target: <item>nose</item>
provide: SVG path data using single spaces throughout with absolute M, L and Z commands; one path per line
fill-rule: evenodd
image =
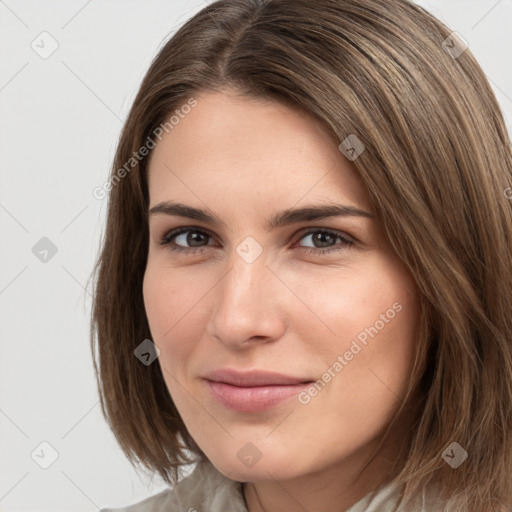
M 234 251 L 229 267 L 224 276 L 213 290 L 213 309 L 208 325 L 208 333 L 231 349 L 239 350 L 257 343 L 266 343 L 280 338 L 286 330 L 286 323 L 283 309 L 286 299 L 286 288 L 267 264 L 264 252 L 254 262 L 248 263 Z

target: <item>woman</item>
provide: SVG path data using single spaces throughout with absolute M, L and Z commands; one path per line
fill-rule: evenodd
M 123 510 L 134 512 L 186 510 L 257 512 L 294 511 L 506 511 L 512 506 L 512 274 L 511 148 L 502 113 L 483 72 L 462 39 L 421 8 L 405 0 L 220 0 L 205 8 L 187 22 L 160 51 L 147 72 L 124 127 L 112 171 L 106 234 L 97 264 L 91 339 L 104 415 L 128 458 L 161 475 L 173 487 Z M 180 480 L 180 467 L 198 462 L 191 475 Z

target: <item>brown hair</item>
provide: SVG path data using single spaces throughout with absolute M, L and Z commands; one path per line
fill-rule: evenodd
M 403 489 L 403 505 L 411 506 L 424 490 L 437 485 L 439 494 L 448 500 L 442 510 L 494 512 L 512 504 L 512 204 L 503 191 L 512 185 L 511 143 L 498 102 L 477 61 L 445 25 L 417 5 L 403 0 L 219 0 L 201 10 L 181 27 L 155 57 L 141 85 L 123 129 L 112 168 L 106 230 L 93 275 L 97 274 L 91 323 L 91 345 L 103 412 L 127 458 L 159 473 L 168 484 L 176 481 L 180 464 L 205 457 L 191 438 L 166 388 L 159 363 L 146 366 L 133 356 L 135 348 L 151 334 L 145 313 L 142 288 L 149 243 L 147 170 L 148 158 L 133 158 L 171 114 L 199 93 L 234 90 L 247 97 L 289 102 L 317 117 L 341 141 L 354 134 L 366 148 L 353 163 L 362 178 L 380 222 L 395 251 L 416 279 L 422 302 L 421 332 L 408 401 L 419 392 L 413 427 L 405 444 L 405 459 L 395 470 L 395 480 Z M 440 455 L 454 441 L 468 452 L 468 459 L 454 470 Z

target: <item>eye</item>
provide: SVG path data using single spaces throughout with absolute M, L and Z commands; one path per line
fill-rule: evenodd
M 348 239 L 345 235 L 339 232 L 325 229 L 311 228 L 299 239 L 302 240 L 309 238 L 313 244 L 313 248 L 301 247 L 307 254 L 323 254 L 332 252 L 345 250 L 354 245 L 353 241 Z M 336 241 L 337 239 L 341 241 L 339 245 L 331 245 L 331 243 Z M 320 247 L 314 245 L 319 243 Z
M 208 244 L 203 244 L 204 241 L 211 237 L 208 233 L 192 227 L 183 227 L 172 231 L 165 235 L 163 239 L 161 240 L 160 245 L 167 246 L 171 251 L 180 252 L 198 253 L 203 251 Z M 191 247 L 183 247 L 180 245 L 176 245 L 176 241 L 181 244 L 190 244 Z
M 192 227 L 180 227 L 166 234 L 159 244 L 163 246 L 168 246 L 168 249 L 174 252 L 182 252 L 196 254 L 203 252 L 210 244 L 207 242 L 213 237 L 205 231 Z M 311 247 L 297 246 L 309 254 L 323 254 L 332 252 L 345 250 L 354 245 L 354 242 L 343 234 L 339 232 L 326 229 L 315 228 L 311 228 L 305 233 L 303 233 L 299 240 L 304 240 L 308 238 L 314 245 Z M 189 246 L 183 248 L 183 243 Z M 336 244 L 336 240 L 341 241 Z

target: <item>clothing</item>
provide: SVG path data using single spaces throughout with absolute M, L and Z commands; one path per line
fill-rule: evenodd
M 217 470 L 209 460 L 197 464 L 192 473 L 177 483 L 173 489 L 167 489 L 155 495 L 123 508 L 110 509 L 110 508 L 101 509 L 100 512 L 248 512 L 244 502 L 242 491 L 242 483 L 229 479 Z M 392 512 L 394 501 L 390 487 L 384 487 L 372 501 L 368 495 L 351 507 L 347 512 Z

